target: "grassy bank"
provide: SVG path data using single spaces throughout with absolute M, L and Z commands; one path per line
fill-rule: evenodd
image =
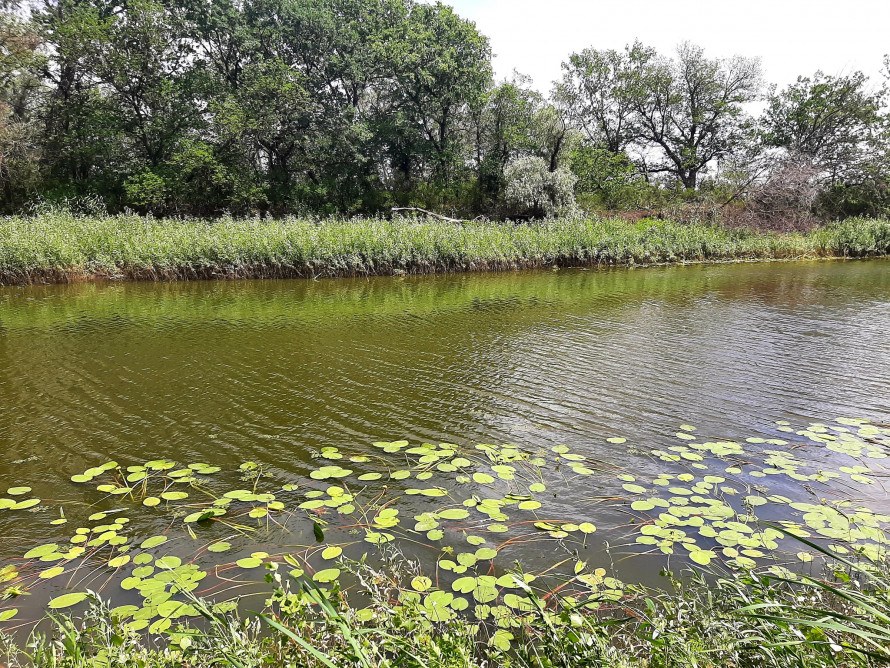
M 262 612 L 239 615 L 192 594 L 190 604 L 204 620 L 190 623 L 173 618 L 163 643 L 128 629 L 117 611 L 93 594 L 88 612 L 76 617 L 57 613 L 49 617 L 50 632 L 33 634 L 22 644 L 0 632 L 0 660 L 10 667 L 30 665 L 69 668 L 124 666 L 155 668 L 298 666 L 309 668 L 382 667 L 439 668 L 556 668 L 597 667 L 608 668 L 703 667 L 880 666 L 890 661 L 890 584 L 883 572 L 846 561 L 834 562 L 834 575 L 824 579 L 806 578 L 775 570 L 706 578 L 688 571 L 681 580 L 668 573 L 665 590 L 627 588 L 619 596 L 604 590 L 599 602 L 537 597 L 529 587 L 518 590 L 511 607 L 495 606 L 487 623 L 448 613 L 442 615 L 405 592 L 416 567 L 395 552 L 383 571 L 352 561 L 351 570 L 369 597 L 362 609 L 350 608 L 337 588 L 328 591 L 283 575 L 270 565 L 267 578 L 271 586 Z
M 890 221 L 852 219 L 805 234 L 773 234 L 658 221 L 626 222 L 617 220 L 573 219 L 525 225 L 479 222 L 457 224 L 433 220 L 333 219 L 317 222 L 298 219 L 266 220 L 226 218 L 218 221 L 145 219 L 137 216 L 85 217 L 59 213 L 0 219 L 0 282 L 7 284 L 78 281 L 99 278 L 142 280 L 351 276 L 509 269 L 551 266 L 631 265 L 684 262 L 879 256 L 890 253 Z

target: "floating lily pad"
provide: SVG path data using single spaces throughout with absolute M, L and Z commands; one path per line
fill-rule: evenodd
M 48 555 L 57 552 L 59 547 L 57 544 L 46 544 L 33 548 L 24 554 L 24 558 L 29 559 L 36 558 L 40 558 Z
M 52 609 L 61 609 L 74 606 L 88 598 L 86 593 L 70 593 L 55 598 L 49 601 L 48 607 Z
M 320 583 L 328 583 L 332 582 L 338 578 L 340 574 L 340 569 L 334 568 L 330 568 L 319 571 L 313 575 L 313 580 Z
M 337 546 L 330 546 L 322 551 L 322 558 L 326 560 L 330 560 L 335 559 L 341 555 L 343 551 L 341 547 Z
M 142 542 L 140 547 L 143 549 L 151 549 L 159 546 L 163 544 L 168 540 L 166 536 L 159 535 L 149 538 Z

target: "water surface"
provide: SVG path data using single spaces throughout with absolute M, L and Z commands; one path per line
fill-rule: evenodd
M 413 443 L 514 443 L 530 450 L 565 445 L 606 469 L 656 474 L 667 465 L 652 458 L 650 449 L 675 445 L 678 426 L 692 423 L 700 437 L 714 439 L 775 438 L 777 420 L 799 425 L 847 416 L 890 422 L 890 261 L 773 263 L 603 271 L 566 270 L 555 272 L 340 280 L 93 284 L 0 288 L 0 489 L 27 483 L 40 498 L 78 502 L 90 491 L 71 484 L 70 475 L 112 459 L 128 464 L 165 457 L 235 468 L 247 459 L 269 463 L 282 478 L 298 483 L 319 463 L 310 456 L 326 445 L 364 452 L 373 441 L 405 439 Z M 596 548 L 621 542 L 621 533 L 608 528 L 627 519 L 621 512 L 578 501 L 607 497 L 620 487 L 592 479 L 551 502 L 578 520 L 597 523 Z M 0 560 L 21 556 L 35 529 L 0 511 Z M 867 499 L 875 509 L 888 508 L 881 484 L 870 486 Z M 815 460 L 829 462 L 837 453 L 802 450 Z M 537 548 L 518 548 L 517 558 L 538 559 Z M 617 435 L 629 439 L 624 445 L 605 441 Z

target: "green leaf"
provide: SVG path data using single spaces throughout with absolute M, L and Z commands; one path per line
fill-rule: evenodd
M 323 559 L 328 560 L 335 559 L 341 555 L 343 551 L 341 547 L 337 546 L 330 546 L 323 550 L 321 555 Z
M 151 549 L 159 546 L 163 544 L 168 540 L 166 536 L 159 535 L 147 539 L 143 541 L 140 547 L 143 549 Z
M 85 600 L 89 596 L 85 593 L 70 593 L 55 598 L 49 601 L 48 607 L 52 609 L 61 609 L 73 606 Z
M 51 568 L 41 572 L 39 575 L 39 578 L 44 579 L 50 579 L 64 573 L 65 569 L 61 566 L 56 566 L 58 567 Z
M 33 548 L 24 554 L 24 558 L 29 559 L 36 558 L 40 558 L 56 552 L 59 546 L 56 544 L 46 544 Z
M 341 571 L 337 568 L 331 568 L 319 571 L 313 575 L 313 579 L 317 582 L 324 583 L 332 582 L 338 578 Z

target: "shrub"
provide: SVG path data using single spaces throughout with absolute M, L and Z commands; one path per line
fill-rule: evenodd
M 523 157 L 511 161 L 505 169 L 506 199 L 517 217 L 539 218 L 567 213 L 573 209 L 575 204 L 574 188 L 577 177 L 569 170 L 562 166 L 551 172 L 546 161 L 539 157 Z

